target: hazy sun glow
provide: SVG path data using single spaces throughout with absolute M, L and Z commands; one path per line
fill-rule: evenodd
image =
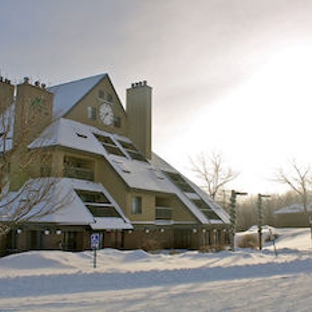
M 231 166 L 241 172 L 240 177 L 234 185 L 252 192 L 265 192 L 278 190 L 280 186 L 267 180 L 273 178 L 276 169 L 286 165 L 288 160 L 295 158 L 303 162 L 309 161 L 311 157 L 310 136 L 310 127 L 312 96 L 311 88 L 312 78 L 312 46 L 297 46 L 288 48 L 277 53 L 270 58 L 265 65 L 247 81 L 215 103 L 211 106 L 207 106 L 190 125 L 186 125 L 183 137 L 175 143 L 176 147 L 174 150 L 185 150 L 185 154 L 189 156 L 213 149 L 221 151 Z M 179 157 L 180 163 L 185 163 L 186 159 Z

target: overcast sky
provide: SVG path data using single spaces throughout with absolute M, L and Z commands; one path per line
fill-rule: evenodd
M 105 72 L 109 74 L 124 105 L 125 91 L 133 81 L 146 80 L 153 89 L 153 150 L 193 180 L 194 176 L 190 169 L 189 157 L 193 157 L 203 151 L 220 150 L 228 165 L 242 173 L 231 187 L 254 193 L 274 192 L 280 186 L 268 180 L 272 178 L 276 168 L 285 166 L 289 160 L 295 157 L 302 165 L 312 159 L 311 137 L 312 69 L 312 0 L 161 0 L 157 1 L 139 0 L 0 0 L 0 67 L 1 75 L 19 83 L 25 75 L 52 85 Z

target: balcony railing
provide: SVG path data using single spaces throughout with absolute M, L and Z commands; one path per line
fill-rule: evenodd
M 172 220 L 172 208 L 168 207 L 156 207 L 155 215 L 155 219 L 158 220 Z
M 64 177 L 79 179 L 87 180 L 90 181 L 94 181 L 94 174 L 93 170 L 84 168 L 76 167 L 65 166 L 63 171 Z

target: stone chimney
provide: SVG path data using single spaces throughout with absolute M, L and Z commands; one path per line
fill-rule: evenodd
M 1 75 L 0 78 L 0 114 L 2 114 L 6 111 L 9 106 L 13 104 L 14 96 L 14 85 L 11 84 L 10 80 L 6 79 L 4 79 Z
M 152 88 L 148 86 L 146 81 L 142 81 L 144 82 L 139 82 L 131 84 L 131 88 L 127 89 L 127 94 L 126 105 L 128 124 L 129 137 L 137 147 L 143 154 L 147 159 L 151 159 L 152 143 L 152 123 L 151 125 L 152 117 Z

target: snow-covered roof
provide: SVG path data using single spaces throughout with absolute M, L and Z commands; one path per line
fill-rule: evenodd
M 276 211 L 274 214 L 285 214 L 298 213 L 302 213 L 304 212 L 304 208 L 303 204 L 301 204 L 295 203 L 297 204 L 293 204 L 286 207 L 284 207 Z M 307 211 L 311 212 L 312 210 L 312 203 L 309 203 L 307 206 Z
M 55 183 L 51 188 L 46 196 L 43 196 L 41 201 L 30 210 L 23 218 L 31 222 L 36 222 L 55 223 L 61 225 L 89 225 L 98 229 L 129 229 L 133 228 L 129 220 L 113 198 L 101 184 L 88 181 L 65 178 L 60 179 L 55 179 Z M 103 193 L 108 199 L 120 216 L 120 218 L 104 218 L 94 217 L 74 190 L 82 190 Z M 10 220 L 10 216 L 14 215 L 17 210 L 24 205 L 25 200 L 29 200 L 33 191 L 41 191 L 41 185 L 48 179 L 27 180 L 28 186 L 21 196 L 16 196 L 17 193 L 11 194 L 4 200 L 0 204 L 3 207 L 1 211 L 3 216 L 3 220 Z M 39 211 L 45 211 L 47 213 L 39 217 L 38 216 Z M 8 204 L 15 196 L 16 200 Z M 49 179 L 52 184 L 52 178 Z M 48 213 L 52 211 L 54 213 Z
M 54 94 L 54 103 L 53 108 L 54 114 L 60 115 L 61 113 L 62 117 L 65 114 L 79 101 L 94 87 L 108 74 L 105 73 L 94 76 L 78 80 L 65 83 L 48 88 L 48 90 Z
M 62 146 L 84 151 L 101 155 L 103 154 L 104 150 L 101 144 L 96 138 L 93 133 L 98 132 L 97 128 L 90 126 L 68 119 L 60 118 L 53 123 L 45 129 L 43 133 L 28 146 L 30 149 L 37 148 L 52 146 Z
M 127 223 L 121 218 L 111 217 L 107 217 L 105 218 L 95 218 L 95 223 L 93 223 L 90 225 L 93 230 L 100 230 L 104 229 L 108 230 L 121 229 L 126 229 L 130 230 L 134 228 L 133 227 L 131 224 L 132 223 Z
M 191 181 L 184 177 L 200 197 L 203 200 L 207 203 L 208 203 L 212 210 L 219 216 L 221 220 L 210 220 L 212 224 L 213 223 L 220 223 L 224 222 L 226 223 L 230 223 L 230 217 L 227 212 L 223 209 L 215 202 L 210 198 L 206 192 L 205 192 L 199 187 Z
M 60 146 L 67 147 L 99 155 L 103 157 L 109 162 L 116 172 L 130 188 L 171 194 L 175 194 L 183 203 L 203 224 L 218 223 L 229 223 L 229 217 L 227 213 L 215 203 L 199 188 L 195 184 L 183 177 L 192 188 L 198 198 L 206 202 L 219 218 L 209 219 L 195 204 L 189 196 L 178 187 L 166 176 L 165 172 L 175 173 L 179 174 L 179 172 L 154 153 L 151 160 L 142 161 L 131 158 L 126 149 L 122 146 L 121 142 L 131 143 L 130 139 L 126 137 L 102 131 L 94 127 L 71 120 L 61 118 L 47 128 L 42 135 L 30 144 L 28 148 L 36 148 L 48 146 Z M 96 136 L 103 136 L 110 139 L 120 151 L 121 155 L 112 154 L 108 153 Z

